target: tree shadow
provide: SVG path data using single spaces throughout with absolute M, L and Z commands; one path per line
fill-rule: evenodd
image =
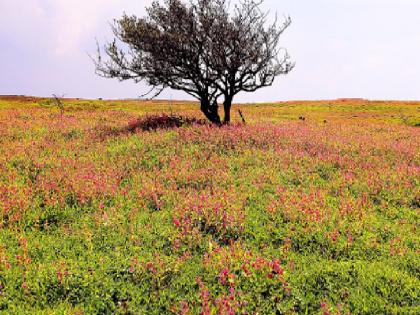
M 171 114 L 155 114 L 153 115 L 149 115 L 130 121 L 127 126 L 119 127 L 99 126 L 94 129 L 95 138 L 99 138 L 101 140 L 111 137 L 132 134 L 139 132 L 149 132 L 161 130 L 175 129 L 180 127 L 197 126 L 209 125 L 209 122 L 203 119 L 200 119 L 193 117 Z
M 171 115 L 163 114 L 159 115 L 149 115 L 129 122 L 128 126 L 124 128 L 127 132 L 148 131 L 154 131 L 162 129 L 171 129 L 178 128 L 186 126 L 199 125 L 206 125 L 209 123 L 205 120 L 192 117 L 170 114 Z

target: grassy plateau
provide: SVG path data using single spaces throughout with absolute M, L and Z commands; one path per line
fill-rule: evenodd
M 269 314 L 420 314 L 420 232 L 420 102 L 395 102 L 359 100 L 309 101 L 241 105 L 247 124 L 242 124 L 234 106 L 231 126 L 215 127 L 202 122 L 197 104 L 191 102 L 139 101 L 65 100 L 63 116 L 51 100 L 28 97 L 1 97 L 0 102 L 0 314 Z M 182 126 L 169 125 L 171 114 L 186 117 Z M 171 128 L 153 130 L 154 124 Z

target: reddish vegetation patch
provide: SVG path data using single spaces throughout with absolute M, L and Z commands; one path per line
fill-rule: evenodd
M 7 101 L 24 102 L 28 102 L 30 103 L 35 102 L 39 100 L 46 99 L 37 97 L 20 95 L 0 95 L 0 100 L 3 101 Z
M 396 106 L 378 102 L 331 104 L 308 102 L 288 104 L 242 106 L 248 123 L 217 127 L 204 122 L 196 104 L 159 104 L 148 102 L 71 102 L 65 99 L 65 112 L 61 116 L 57 109 L 10 101 L 0 103 L 0 313 L 30 314 L 56 312 L 62 314 L 305 314 L 414 314 L 418 308 L 418 288 L 420 284 L 418 264 L 419 244 L 418 229 L 420 197 L 420 130 L 414 127 L 418 104 Z M 155 114 L 173 109 L 177 115 Z
M 138 130 L 145 131 L 149 131 L 161 129 L 167 129 L 178 128 L 182 126 L 201 125 L 205 125 L 208 123 L 204 120 L 191 117 L 187 117 L 185 116 L 161 114 L 162 115 L 149 115 L 143 118 L 141 118 L 128 122 L 127 131 L 134 132 Z

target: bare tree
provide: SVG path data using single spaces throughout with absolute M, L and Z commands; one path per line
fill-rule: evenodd
M 242 91 L 251 92 L 263 87 L 272 85 L 278 75 L 288 73 L 293 67 L 286 52 L 279 60 L 279 37 L 291 22 L 289 17 L 279 28 L 276 22 L 265 28 L 267 14 L 261 10 L 262 1 L 243 0 L 231 10 L 225 0 L 165 0 L 162 4 L 155 0 L 147 10 L 147 16 L 142 18 L 125 15 L 120 19 L 114 21 L 113 28 L 115 39 L 103 48 L 108 60 L 103 61 L 100 48 L 98 46 L 98 57 L 95 61 L 97 73 L 101 76 L 123 80 L 145 81 L 152 88 L 146 95 L 158 96 L 166 87 L 184 91 L 199 100 L 201 104 L 201 110 L 211 122 L 220 124 L 221 120 L 218 111 L 218 98 L 224 95 L 224 122 L 230 122 L 230 110 L 234 96 Z
M 289 73 L 294 67 L 286 50 L 279 47 L 280 36 L 291 25 L 291 18 L 287 17 L 283 23 L 279 26 L 276 20 L 266 28 L 268 14 L 261 10 L 262 1 L 244 0 L 235 6 L 233 15 L 225 27 L 219 31 L 219 36 L 211 41 L 218 43 L 218 47 L 214 47 L 211 57 L 215 59 L 208 61 L 217 73 L 218 80 L 216 81 L 218 88 L 224 96 L 224 122 L 230 122 L 230 110 L 234 96 L 240 92 L 253 92 L 261 88 L 271 86 L 277 76 Z
M 53 100 L 55 105 L 59 108 L 60 112 L 60 116 L 63 117 L 64 113 L 64 105 L 62 101 L 62 99 L 65 95 L 58 96 L 57 94 L 52 94 L 53 96 Z
M 63 101 L 65 94 L 61 95 L 56 94 L 52 94 L 52 98 L 46 99 L 43 100 L 38 103 L 39 105 L 47 107 L 52 107 L 54 106 L 58 108 L 60 112 L 60 117 L 62 118 L 64 115 L 65 107 Z

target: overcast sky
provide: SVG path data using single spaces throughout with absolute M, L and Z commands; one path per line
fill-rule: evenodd
M 293 20 L 291 27 L 284 33 L 281 43 L 289 52 L 297 66 L 289 75 L 278 78 L 273 86 L 251 94 L 245 93 L 239 95 L 237 101 L 245 102 L 308 99 L 327 99 L 345 97 L 361 97 L 373 99 L 403 99 L 420 100 L 420 0 L 265 0 L 265 8 L 282 15 L 290 15 Z M 99 98 L 127 98 L 136 97 L 146 90 L 145 86 L 96 77 L 93 65 L 87 53 L 95 54 L 95 37 L 101 42 L 112 39 L 109 23 L 114 18 L 120 17 L 124 11 L 131 14 L 144 15 L 144 8 L 152 1 L 138 0 L 0 0 L 0 94 L 17 94 L 49 96 L 53 93 L 64 94 L 70 97 Z M 161 98 L 188 99 L 185 93 L 167 90 Z

